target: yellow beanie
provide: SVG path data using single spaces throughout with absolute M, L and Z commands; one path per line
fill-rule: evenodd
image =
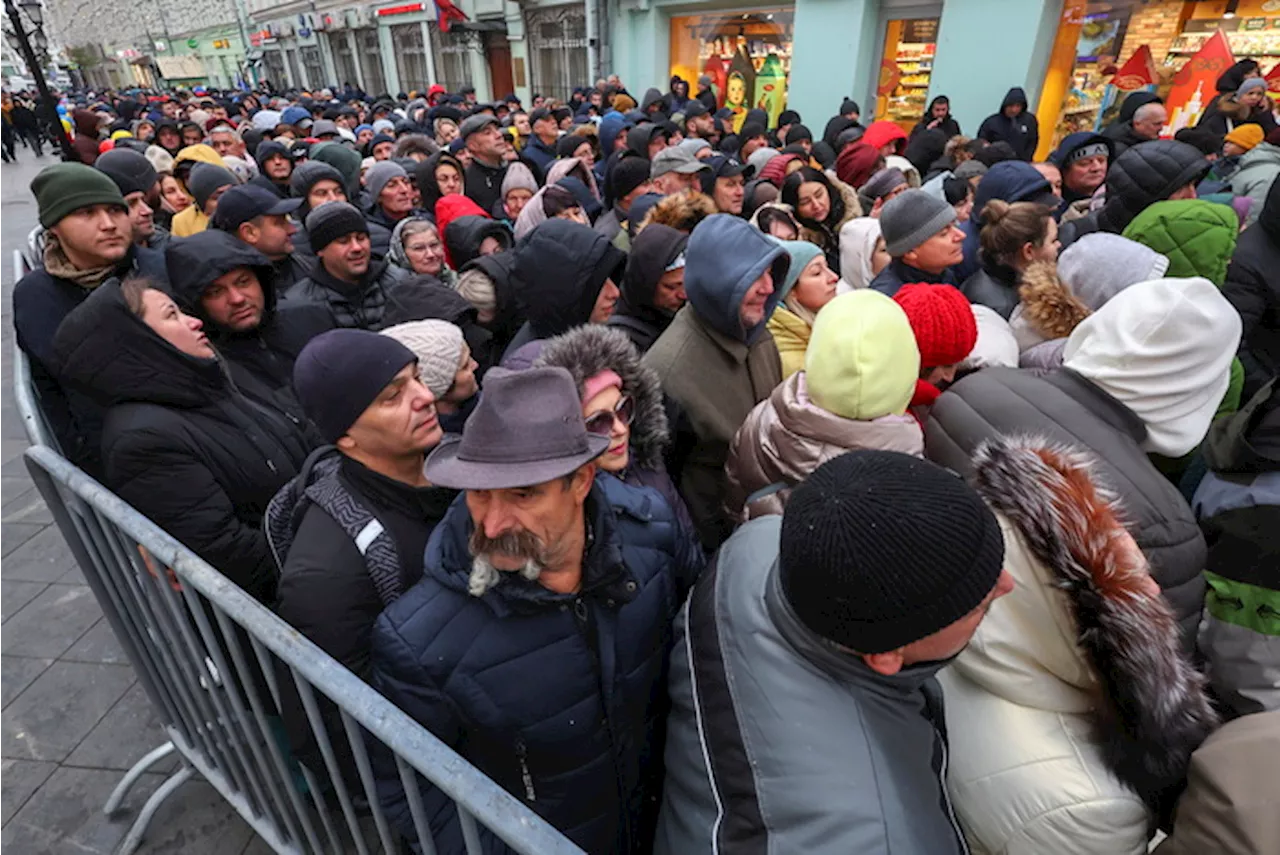
M 1263 141 L 1264 137 L 1263 129 L 1258 124 L 1244 124 L 1236 127 L 1224 137 L 1224 142 L 1232 142 L 1248 151 Z
M 133 136 L 130 131 L 121 129 L 113 132 L 110 137 L 113 141 L 125 138 L 130 138 Z
M 913 396 L 920 368 L 920 356 L 914 333 L 904 311 L 894 300 L 876 291 L 862 289 L 835 297 L 820 310 L 813 326 L 805 358 L 806 385 L 811 399 L 820 407 L 836 415 L 852 420 L 871 420 L 887 415 L 904 413 Z

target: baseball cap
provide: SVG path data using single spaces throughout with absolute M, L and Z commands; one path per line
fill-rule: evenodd
M 554 117 L 550 109 L 543 107 L 539 107 L 531 112 L 529 115 L 529 120 L 531 125 L 539 120 L 554 119 Z
M 328 119 L 322 119 L 314 122 L 311 128 L 311 136 L 318 138 L 327 134 L 336 135 L 340 132 L 335 122 Z
M 244 184 L 228 188 L 220 198 L 212 222 L 213 227 L 226 231 L 234 231 L 238 226 L 259 216 L 288 214 L 297 210 L 304 200 L 300 198 L 282 199 L 270 190 L 253 184 Z
M 461 139 L 465 140 L 471 135 L 491 125 L 498 126 L 500 123 L 497 118 L 491 114 L 485 113 L 479 113 L 469 117 L 461 123 L 459 130 Z
M 686 122 L 690 119 L 709 113 L 708 107 L 700 101 L 695 99 L 689 101 L 682 111 Z
M 715 155 L 705 159 L 705 163 L 709 164 L 716 178 L 744 175 L 748 179 L 752 177 L 756 168 L 750 164 L 744 164 L 734 158 L 723 155 Z
M 703 170 L 708 170 L 713 167 L 706 161 L 700 160 L 693 155 L 677 146 L 664 149 L 656 154 L 651 163 L 650 177 L 655 178 L 671 172 L 676 172 L 682 174 L 691 174 Z

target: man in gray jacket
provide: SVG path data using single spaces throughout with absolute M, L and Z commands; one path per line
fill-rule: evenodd
M 678 621 L 671 667 L 665 790 L 655 848 L 657 855 L 784 852 L 811 855 L 917 853 L 956 855 L 967 851 L 944 789 L 947 751 L 942 693 L 933 675 L 965 647 L 993 601 L 1013 589 L 1012 579 L 1003 569 L 1004 545 L 997 519 L 970 486 L 937 465 L 896 452 L 854 451 L 823 464 L 793 492 L 784 516 L 764 516 L 743 526 L 721 547 L 715 566 L 702 575 Z

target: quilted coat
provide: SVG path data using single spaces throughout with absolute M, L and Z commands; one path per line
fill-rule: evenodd
M 1202 200 L 1177 200 L 1154 203 L 1141 212 L 1123 231 L 1124 236 L 1168 257 L 1169 261 L 1166 276 L 1179 278 L 1202 276 L 1221 288 L 1225 280 L 1227 268 L 1235 249 L 1239 232 L 1239 219 L 1230 206 Z
M 1006 546 L 1005 567 L 1017 581 L 1014 591 L 991 609 L 968 647 L 938 678 L 944 689 L 951 750 L 947 784 L 958 817 L 974 853 L 1108 855 L 1145 854 L 1150 818 L 1165 812 L 1182 784 L 1192 753 L 1218 723 L 1200 675 L 1180 648 L 1178 626 L 1169 605 L 1152 591 L 1144 557 L 1122 533 L 1123 506 L 1095 480 L 1092 456 L 1075 448 L 1037 438 L 1000 438 L 984 444 L 975 455 L 975 486 L 999 518 Z
M 660 727 L 666 706 L 665 680 L 674 620 L 687 579 L 676 557 L 676 526 L 673 513 L 654 491 L 629 487 L 607 475 L 599 475 L 586 502 L 586 515 L 593 535 L 584 558 L 582 587 L 578 594 L 558 594 L 510 573 L 480 598 L 469 594 L 471 520 L 463 496 L 455 503 L 428 542 L 424 578 L 389 607 L 378 620 L 373 635 L 373 686 L 589 853 L 644 852 L 656 815 L 662 773 Z M 465 851 L 453 803 L 443 792 L 419 783 L 438 852 Z M 391 757 L 378 755 L 374 759 L 380 799 L 394 825 L 407 837 L 414 837 L 407 799 Z M 482 830 L 485 853 L 507 853 L 502 842 Z

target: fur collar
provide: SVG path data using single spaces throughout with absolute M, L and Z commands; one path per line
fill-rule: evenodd
M 840 230 L 850 221 L 863 215 L 863 210 L 857 193 L 851 186 L 827 173 L 828 180 L 834 189 L 840 193 L 845 209 L 844 215 L 839 222 L 829 229 L 824 226 L 820 229 L 813 227 L 801 221 L 799 239 L 824 247 L 838 247 Z
M 707 217 L 718 212 L 711 196 L 694 190 L 686 190 L 676 194 L 667 196 L 653 206 L 646 214 L 637 232 L 651 223 L 659 223 L 686 233 L 691 233 L 695 226 Z
M 1122 509 L 1115 496 L 1100 486 L 1091 456 L 1070 446 L 1056 445 L 1043 438 L 998 437 L 984 443 L 974 454 L 976 487 L 986 502 L 1019 531 L 1028 549 L 1048 569 L 1063 593 L 1077 629 L 1077 645 L 1096 675 L 1102 692 L 1094 710 L 1100 746 L 1107 766 L 1158 814 L 1168 807 L 1184 781 L 1191 754 L 1219 723 L 1205 692 L 1205 679 L 1181 652 L 1178 625 L 1166 600 L 1144 594 L 1139 586 L 1147 566 L 1136 567 L 1120 540 Z
M 1046 339 L 1056 339 L 1068 336 L 1080 322 L 1090 315 L 1090 309 L 1072 293 L 1068 286 L 1059 279 L 1056 264 L 1048 261 L 1030 265 L 1023 274 L 1019 292 L 1022 308 L 1022 316 L 1030 326 Z
M 641 365 L 639 353 L 626 334 L 619 329 L 602 325 L 584 325 L 572 329 L 545 342 L 533 365 L 540 366 L 549 365 L 563 367 L 571 373 L 580 394 L 586 379 L 606 369 L 615 371 L 622 380 L 622 393 L 631 395 L 635 402 L 635 411 L 631 427 L 630 446 L 633 465 L 643 468 L 660 469 L 664 466 L 663 456 L 669 443 L 669 432 L 660 383 L 657 375 L 652 369 Z

